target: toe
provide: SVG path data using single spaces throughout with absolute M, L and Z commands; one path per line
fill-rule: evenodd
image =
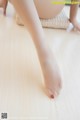
M 54 95 L 52 94 L 51 96 L 50 94 L 50 98 L 54 99 Z
M 59 90 L 55 91 L 54 89 L 54 91 L 49 89 L 47 89 L 48 93 L 48 96 L 52 99 L 56 98 L 59 94 Z
M 55 98 L 55 96 L 54 92 L 51 92 L 53 91 L 48 88 L 47 91 L 48 96 L 53 99 Z

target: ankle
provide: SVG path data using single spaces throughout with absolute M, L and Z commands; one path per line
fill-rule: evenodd
M 69 18 L 69 21 L 72 23 L 76 22 L 76 18 Z

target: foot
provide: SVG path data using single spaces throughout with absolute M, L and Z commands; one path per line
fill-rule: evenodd
M 44 79 L 45 84 L 48 96 L 52 98 L 55 98 L 58 94 L 59 96 L 59 93 L 61 89 L 62 86 L 60 72 L 59 74 L 59 69 L 54 58 L 51 56 L 47 56 L 49 57 L 45 60 L 44 61 L 42 65 L 42 68 Z
M 76 19 L 74 19 L 70 20 L 70 21 L 77 30 L 80 31 L 80 25 Z

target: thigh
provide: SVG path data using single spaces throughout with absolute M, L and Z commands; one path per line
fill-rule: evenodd
M 58 5 L 53 5 L 51 2 L 52 0 L 34 0 L 35 6 L 36 6 L 40 18 L 46 18 L 47 19 L 47 18 L 52 18 L 59 14 L 63 8 L 65 6 L 62 4 L 61 5 L 58 4 Z M 62 0 L 63 2 L 64 0 Z M 54 1 L 54 0 L 53 0 Z M 55 1 L 56 1 L 56 0 Z M 58 0 L 59 1 L 59 0 Z M 60 0 L 61 1 L 61 0 Z

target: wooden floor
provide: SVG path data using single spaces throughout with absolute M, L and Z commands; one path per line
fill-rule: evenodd
M 1 114 L 3 113 L 7 113 L 7 119 L 10 120 L 80 120 L 80 33 L 76 32 L 68 32 L 64 30 L 44 29 L 46 35 L 48 39 L 46 41 L 49 45 L 54 53 L 61 70 L 61 73 L 63 77 L 63 88 L 59 97 L 54 100 L 49 99 L 46 95 L 44 89 L 42 85 L 43 78 L 35 48 L 30 36 L 27 30 L 23 27 L 18 26 L 12 18 L 13 12 L 13 7 L 9 5 L 7 12 L 7 17 L 3 17 L 2 14 L 2 10 L 0 10 L 0 120 L 1 118 Z

